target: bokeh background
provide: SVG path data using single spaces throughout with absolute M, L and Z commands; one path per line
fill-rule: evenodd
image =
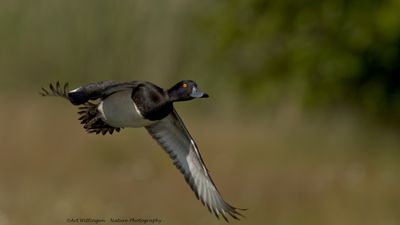
M 217 185 L 227 201 L 238 207 L 248 208 L 242 221 L 233 224 L 324 225 L 394 225 L 400 222 L 400 0 L 338 0 L 272 1 L 254 0 L 190 1 L 184 0 L 121 0 L 117 1 L 97 0 L 1 0 L 0 8 L 0 225 L 29 224 L 67 224 L 67 218 L 160 218 L 163 224 L 225 224 L 215 219 L 197 200 L 167 156 L 143 129 L 125 129 L 119 134 L 100 136 L 86 134 L 77 120 L 77 109 L 62 99 L 40 97 L 37 91 L 54 81 L 68 81 L 72 87 L 99 80 L 148 80 L 166 88 L 183 79 L 194 79 L 212 98 L 176 104 L 177 109 L 198 143 L 204 159 Z

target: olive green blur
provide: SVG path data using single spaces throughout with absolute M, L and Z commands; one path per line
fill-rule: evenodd
M 157 218 L 162 220 L 161 224 L 224 224 L 224 220 L 218 220 L 201 205 L 169 158 L 144 129 L 123 129 L 120 133 L 105 136 L 86 134 L 78 120 L 77 109 L 62 98 L 39 97 L 40 88 L 56 81 L 69 82 L 72 89 L 86 83 L 103 80 L 147 80 L 166 88 L 183 79 L 194 80 L 211 98 L 174 104 L 197 142 L 210 173 L 224 198 L 234 206 L 248 209 L 243 220 L 232 224 L 313 225 L 356 225 L 399 224 L 400 217 L 400 1 L 343 0 L 301 1 L 224 0 L 220 1 L 163 0 L 0 0 L 0 180 L 0 225 L 74 224 L 67 219 L 104 219 L 106 224 L 139 224 L 135 223 L 111 223 L 110 219 Z

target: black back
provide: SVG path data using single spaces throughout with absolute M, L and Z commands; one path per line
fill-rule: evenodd
M 102 81 L 94 83 L 90 83 L 78 88 L 73 91 L 68 93 L 68 98 L 72 104 L 77 105 L 83 104 L 90 100 L 103 99 L 108 96 L 117 91 L 126 90 L 124 89 L 133 88 L 138 85 L 139 81 L 124 82 L 112 81 Z

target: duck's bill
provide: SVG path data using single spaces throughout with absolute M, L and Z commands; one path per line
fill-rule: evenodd
M 201 91 L 197 88 L 193 88 L 192 92 L 190 96 L 194 98 L 207 98 L 210 96 L 206 93 Z

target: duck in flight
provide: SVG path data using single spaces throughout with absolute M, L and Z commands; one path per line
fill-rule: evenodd
M 58 82 L 54 85 L 50 84 L 49 89 L 42 88 L 41 96 L 58 96 L 67 99 L 74 105 L 79 106 L 80 121 L 86 131 L 90 133 L 113 134 L 114 131 L 118 132 L 125 127 L 144 127 L 148 132 L 169 155 L 175 165 L 180 171 L 198 199 L 218 218 L 222 216 L 228 222 L 227 215 L 239 220 L 238 216 L 242 216 L 238 211 L 239 209 L 232 206 L 224 200 L 210 176 L 195 142 L 173 106 L 174 102 L 191 100 L 197 98 L 207 98 L 208 94 L 200 91 L 196 83 L 190 80 L 183 80 L 166 90 L 146 81 L 131 81 L 127 82 L 103 81 L 88 84 L 69 91 L 68 84 L 62 85 Z

